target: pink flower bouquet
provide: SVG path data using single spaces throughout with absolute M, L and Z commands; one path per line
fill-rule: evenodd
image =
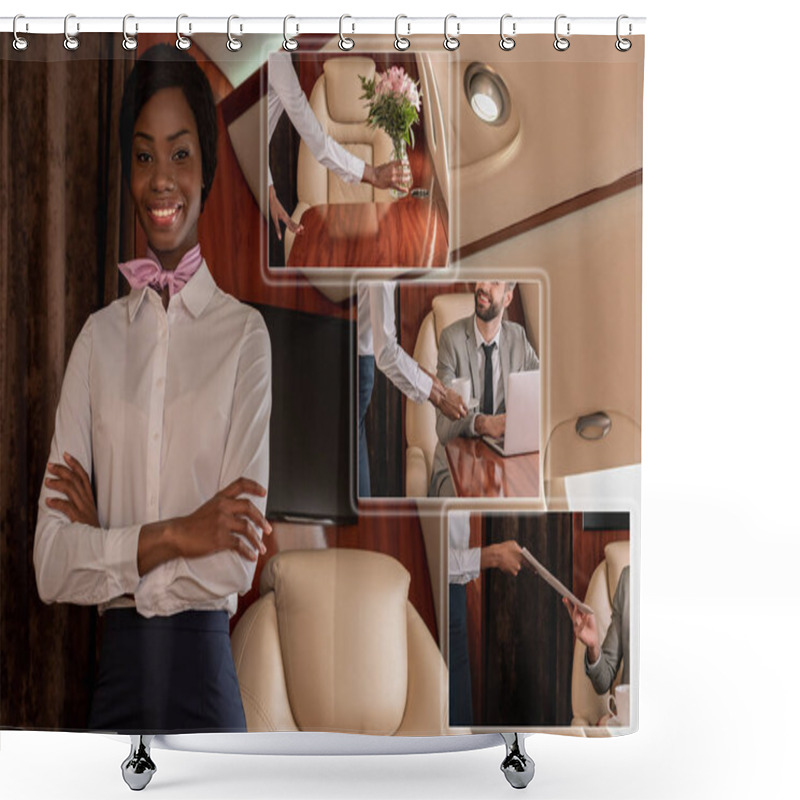
M 413 125 L 419 122 L 419 112 L 421 105 L 421 96 L 418 84 L 407 75 L 402 67 L 392 66 L 385 72 L 376 74 L 374 78 L 368 80 L 359 75 L 364 93 L 360 98 L 367 100 L 368 112 L 367 122 L 371 127 L 383 129 L 392 138 L 395 159 L 407 164 L 406 145 L 414 146 L 414 138 Z

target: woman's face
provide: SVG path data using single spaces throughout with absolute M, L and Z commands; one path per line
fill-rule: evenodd
M 183 92 L 178 86 L 159 90 L 143 107 L 134 125 L 130 187 L 137 214 L 151 248 L 158 256 L 164 269 L 174 269 L 183 255 L 198 242 L 197 226 L 201 208 L 202 176 L 202 159 L 196 121 Z

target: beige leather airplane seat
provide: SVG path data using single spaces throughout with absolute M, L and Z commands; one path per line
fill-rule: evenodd
M 321 731 L 383 735 L 440 735 L 446 728 L 447 676 L 444 660 L 425 623 L 408 600 L 410 575 L 396 559 L 374 551 L 334 549 L 283 552 L 270 559 L 261 578 L 262 597 L 244 613 L 231 638 L 248 731 Z
M 590 580 L 584 602 L 594 610 L 598 629 L 599 641 L 602 643 L 611 620 L 613 599 L 622 570 L 630 564 L 630 543 L 626 541 L 618 541 L 607 544 L 604 551 L 605 558 L 596 568 Z M 608 713 L 607 704 L 609 693 L 598 696 L 586 674 L 584 664 L 586 646 L 576 639 L 573 658 L 572 691 L 573 726 L 587 726 L 586 734 L 591 735 L 591 726 L 595 725 L 602 716 Z M 598 735 L 604 735 L 604 731 L 598 731 Z M 615 684 L 619 681 L 620 669 Z
M 405 492 L 407 497 L 427 497 L 435 449 L 437 444 L 435 407 L 429 402 L 418 404 L 408 399 L 406 406 L 406 477 Z M 413 354 L 414 359 L 424 368 L 435 374 L 437 369 L 439 338 L 443 329 L 457 320 L 474 313 L 474 301 L 472 293 L 453 293 L 436 296 L 432 302 L 432 309 L 424 318 L 418 333 Z
M 392 159 L 392 143 L 388 135 L 381 130 L 371 128 L 366 124 L 367 112 L 359 75 L 371 79 L 375 73 L 375 62 L 369 58 L 348 56 L 343 58 L 332 57 L 325 61 L 322 74 L 317 81 L 309 99 L 310 106 L 325 132 L 346 149 L 370 165 L 379 165 Z M 316 160 L 305 143 L 301 142 L 299 151 L 297 184 L 298 204 L 291 217 L 297 222 L 309 207 L 320 204 L 388 201 L 392 198 L 387 190 L 377 190 L 367 183 L 346 183 Z M 287 230 L 285 240 L 285 254 L 287 261 L 295 236 Z

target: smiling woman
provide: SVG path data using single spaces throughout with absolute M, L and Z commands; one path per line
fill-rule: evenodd
M 120 117 L 121 167 L 148 244 L 147 257 L 120 265 L 132 292 L 89 317 L 74 346 L 64 378 L 46 476 L 40 498 L 34 550 L 37 584 L 42 601 L 98 606 L 106 621 L 89 728 L 137 733 L 244 730 L 245 720 L 231 653 L 227 621 L 237 608 L 237 595 L 251 588 L 257 555 L 266 551 L 261 538 L 270 530 L 264 516 L 268 478 L 271 358 L 269 337 L 261 315 L 218 289 L 199 249 L 198 221 L 215 174 L 217 133 L 215 109 L 208 81 L 190 55 L 159 45 L 142 54 L 126 82 Z

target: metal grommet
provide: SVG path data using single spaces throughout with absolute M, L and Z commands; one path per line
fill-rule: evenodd
M 176 19 L 176 47 L 180 50 L 188 50 L 191 44 L 191 40 L 183 35 L 180 30 L 181 24 L 181 20 L 189 18 L 187 14 L 179 14 Z M 192 26 L 190 22 L 189 25 L 189 33 L 191 33 Z
M 562 37 L 559 33 L 558 28 L 559 20 L 568 18 L 565 14 L 560 14 L 555 17 L 554 28 L 554 37 L 555 35 L 554 48 L 560 52 L 566 51 L 570 45 L 569 39 Z M 570 33 L 570 23 L 567 21 L 566 31 L 568 37 Z
M 615 44 L 616 49 L 621 52 L 628 52 L 632 47 L 632 43 L 630 39 L 622 38 L 620 32 L 620 24 L 623 19 L 629 19 L 628 15 L 621 15 L 617 18 L 616 25 L 616 36 L 617 40 Z M 630 35 L 632 31 L 632 27 L 629 22 L 628 29 L 628 34 Z
M 456 18 L 456 14 L 449 14 L 445 17 L 444 24 L 444 39 L 443 46 L 449 51 L 454 51 L 459 48 L 460 43 L 457 37 L 450 36 L 448 32 L 448 24 L 450 19 Z M 460 27 L 459 22 L 456 25 L 456 34 L 458 34 Z
M 282 45 L 285 51 L 292 52 L 298 48 L 298 42 L 293 37 L 288 34 L 287 28 L 289 20 L 297 19 L 294 16 L 288 15 L 284 17 L 283 30 L 283 34 L 284 40 Z
M 508 36 L 504 33 L 504 24 L 506 19 L 512 19 L 512 14 L 505 14 L 501 16 L 500 23 L 500 40 L 499 45 L 502 50 L 509 51 L 515 47 L 515 41 L 512 37 Z M 512 34 L 516 34 L 516 26 L 514 22 L 512 22 Z
M 339 40 L 338 45 L 341 50 L 346 51 L 352 50 L 355 44 L 354 39 L 343 36 L 343 24 L 346 19 L 352 19 L 351 15 L 345 14 L 339 18 Z
M 122 47 L 127 51 L 134 51 L 138 46 L 138 42 L 135 34 L 132 36 L 127 33 L 127 23 L 129 19 L 135 19 L 134 15 L 128 14 L 123 17 L 122 30 Z M 138 23 L 135 23 L 134 30 L 138 32 Z
M 76 23 L 76 35 L 74 36 L 70 34 L 68 28 L 70 19 L 76 18 L 76 14 L 68 14 L 65 16 L 64 27 L 64 40 L 63 44 L 64 48 L 70 51 L 75 51 L 79 46 L 79 41 L 77 37 L 77 33 L 80 29 L 79 23 Z
M 394 46 L 396 50 L 401 51 L 407 50 L 411 44 L 409 39 L 399 35 L 399 21 L 402 19 L 407 19 L 407 15 L 398 15 L 395 19 L 395 39 Z M 410 35 L 410 24 L 408 24 L 408 31 Z
M 241 40 L 233 35 L 231 29 L 231 24 L 233 20 L 239 19 L 239 17 L 235 15 L 231 15 L 228 19 L 227 28 L 227 32 L 228 40 L 226 44 L 228 50 L 232 52 L 237 52 L 242 48 L 243 44 Z M 241 33 L 243 29 L 241 23 L 239 27 Z
M 18 21 L 21 19 L 25 19 L 25 15 L 18 14 L 13 19 L 12 31 L 13 33 L 13 48 L 18 51 L 23 51 L 27 49 L 29 43 L 26 39 L 20 36 L 17 30 Z M 25 30 L 28 31 L 28 24 L 25 22 Z

